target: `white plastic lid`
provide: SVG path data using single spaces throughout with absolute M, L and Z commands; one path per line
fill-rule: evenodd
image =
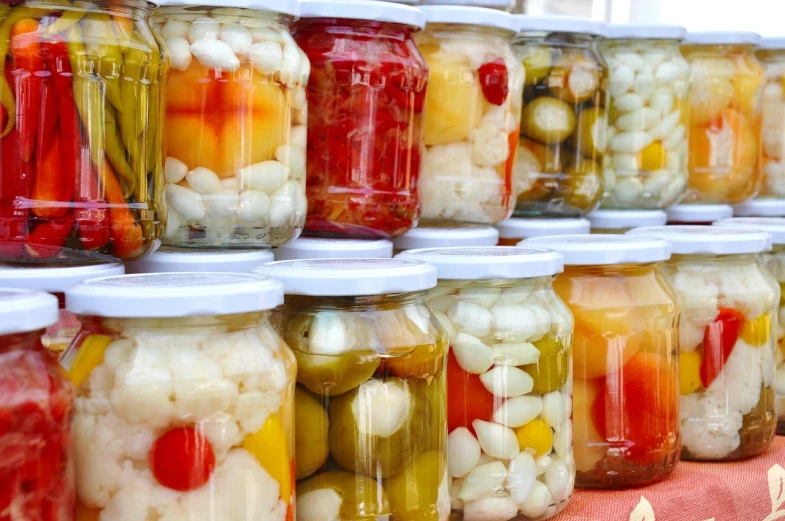
M 515 7 L 515 0 L 422 0 L 422 5 L 460 5 L 477 6 L 486 8 L 507 9 Z
M 543 16 L 519 15 L 514 15 L 518 32 L 554 32 L 586 34 L 600 36 L 604 36 L 606 29 L 606 23 L 586 18 L 571 16 L 541 15 Z
M 4 265 L 0 266 L 0 288 L 13 288 L 45 291 L 51 293 L 63 293 L 66 289 L 83 280 L 90 278 L 124 275 L 124 268 L 122 264 L 100 264 L 75 267 L 42 268 L 32 267 L 21 267 Z
M 401 4 L 370 0 L 301 0 L 301 18 L 337 18 L 366 20 L 395 23 L 421 28 L 425 26 L 425 18 L 422 12 L 417 8 Z
M 656 24 L 634 24 L 611 24 L 607 26 L 605 37 L 609 39 L 666 39 L 683 40 L 687 34 L 687 29 L 681 26 L 676 25 Z
M 57 322 L 59 315 L 58 299 L 53 295 L 40 291 L 11 288 L 0 288 L 0 335 L 29 332 L 44 329 Z
M 627 229 L 644 226 L 660 226 L 666 224 L 667 220 L 667 215 L 664 211 L 658 210 L 624 210 L 598 209 L 587 214 L 586 217 L 591 224 L 591 227 L 597 229 L 614 229 L 612 230 Z
M 217 8 L 239 8 L 274 12 L 297 17 L 300 15 L 300 0 L 151 0 L 151 2 L 161 7 L 189 6 L 194 7 Z
M 748 45 L 759 46 L 762 37 L 758 33 L 752 32 L 714 31 L 709 31 L 705 32 L 688 32 L 684 42 L 685 44 L 694 45 Z
M 283 303 L 283 286 L 279 281 L 251 274 L 229 273 L 158 273 L 154 274 L 140 274 L 90 279 L 81 282 L 66 291 L 66 309 L 76 314 L 118 318 L 171 318 L 193 316 L 206 316 L 253 312 L 271 309 Z
M 764 231 L 770 234 L 772 237 L 773 244 L 780 245 L 785 244 L 785 218 L 769 217 L 742 217 L 738 218 L 725 219 L 715 222 L 713 226 L 727 227 L 743 229 Z
M 464 6 L 456 5 L 434 5 L 430 6 L 422 6 L 419 8 L 425 15 L 426 24 L 442 23 L 449 24 L 459 24 L 481 26 L 500 29 L 514 33 L 517 32 L 517 25 L 515 17 L 503 11 L 481 7 Z
M 274 257 L 271 250 L 240 251 L 188 250 L 187 251 L 164 248 L 146 256 L 139 260 L 126 263 L 126 274 L 189 272 L 190 273 L 201 272 L 248 273 L 253 268 L 263 263 L 272 261 Z
M 499 232 L 499 237 L 505 239 L 520 239 L 532 237 L 562 235 L 572 235 L 589 234 L 591 226 L 589 220 L 582 218 L 548 219 L 520 218 L 511 218 L 497 224 L 496 227 Z
M 426 262 L 435 266 L 439 279 L 456 280 L 517 279 L 556 275 L 564 270 L 563 258 L 561 254 L 542 248 L 498 247 L 468 247 L 440 248 L 409 250 L 398 254 L 396 258 L 410 259 Z
M 565 266 L 576 265 L 614 265 L 621 264 L 659 262 L 669 259 L 671 254 L 671 247 L 666 241 L 655 238 L 632 237 L 624 235 L 597 234 L 599 235 L 581 235 L 533 238 L 522 241 L 517 247 L 541 247 L 553 250 L 562 254 Z
M 673 254 L 715 254 L 719 255 L 732 254 L 743 254 L 758 253 L 770 250 L 772 246 L 772 238 L 769 234 L 755 230 L 746 230 L 700 225 L 688 225 L 684 226 L 669 226 L 638 228 L 630 231 L 626 234 L 660 238 L 669 242 Z
M 475 227 L 417 227 L 407 232 L 393 241 L 395 250 L 403 250 L 444 247 L 465 247 L 494 246 L 498 243 L 499 231 L 493 227 L 473 226 Z
M 714 204 L 697 204 L 684 204 L 676 205 L 666 208 L 667 220 L 670 223 L 674 222 L 679 223 L 711 223 L 718 220 L 733 217 L 733 209 L 730 205 Z
M 785 217 L 785 199 L 756 199 L 733 206 L 733 215 L 739 217 Z
M 759 44 L 759 49 L 772 50 L 785 50 L 785 37 L 764 37 Z
M 425 263 L 398 259 L 361 259 L 325 259 L 291 260 L 271 262 L 256 268 L 251 272 L 276 278 L 284 283 L 285 294 L 316 296 L 353 296 L 378 295 L 426 290 L 435 287 L 437 280 L 436 267 Z
M 393 243 L 388 240 L 355 240 L 302 237 L 285 245 L 279 247 L 274 250 L 274 257 L 276 261 L 287 260 L 312 259 L 336 259 L 359 258 L 391 258 L 393 254 Z

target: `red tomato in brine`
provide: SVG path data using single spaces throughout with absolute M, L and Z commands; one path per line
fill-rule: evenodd
M 182 427 L 168 431 L 156 440 L 149 453 L 149 463 L 152 473 L 160 484 L 171 489 L 184 492 L 197 489 L 208 481 L 215 467 L 215 457 L 213 449 L 206 437 L 191 427 Z
M 472 422 L 477 419 L 491 421 L 496 405 L 496 400 L 493 394 L 488 391 L 482 383 L 478 375 L 468 373 L 461 368 L 454 355 L 450 351 L 447 366 L 447 411 L 448 433 L 459 427 L 465 427 L 475 434 Z

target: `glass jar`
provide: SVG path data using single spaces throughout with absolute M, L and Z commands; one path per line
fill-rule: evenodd
M 256 266 L 274 260 L 273 251 L 268 249 L 245 251 L 221 251 L 193 249 L 185 250 L 168 247 L 164 247 L 140 260 L 126 263 L 126 273 L 130 274 L 183 272 L 188 273 L 206 272 L 247 273 Z
M 761 148 L 760 168 L 762 177 L 762 183 L 759 197 L 766 198 L 785 198 L 785 38 L 763 38 L 756 52 L 756 56 L 764 67 L 766 81 L 763 94 L 762 109 Z
M 337 239 L 314 237 L 302 237 L 292 242 L 275 249 L 274 254 L 275 260 L 288 260 L 330 258 L 391 258 L 393 254 L 393 242 L 384 239 L 372 240 Z
M 2 487 L 0 509 L 7 520 L 27 520 L 73 521 L 74 480 L 71 420 L 74 403 L 73 387 L 56 362 L 44 349 L 40 339 L 46 329 L 58 320 L 57 298 L 45 293 L 26 290 L 1 289 L 0 295 L 0 413 L 3 422 L 0 431 L 0 471 Z
M 269 262 L 253 271 L 282 280 L 287 295 L 275 321 L 294 351 L 298 363 L 297 388 L 295 397 L 297 508 L 299 519 L 355 520 L 360 519 L 396 519 L 404 521 L 446 521 L 450 511 L 449 484 L 446 461 L 446 370 L 448 345 L 442 329 L 425 306 L 425 291 L 436 285 L 436 269 L 423 263 L 390 259 L 325 259 Z
M 606 117 L 608 69 L 595 45 L 605 29 L 605 23 L 575 17 L 522 15 L 514 17 L 519 21 L 519 33 L 514 42 L 514 53 L 525 69 L 524 106 L 521 121 L 521 138 L 518 148 L 515 175 L 517 202 L 515 212 L 516 216 L 578 217 L 596 207 L 603 193 L 602 158 L 606 148 Z
M 665 209 L 667 216 L 667 224 L 672 225 L 710 225 L 714 222 L 723 219 L 731 218 L 735 210 L 730 205 L 710 204 L 680 204 L 669 207 Z M 658 226 L 661 224 L 653 224 L 645 226 Z
M 572 409 L 571 354 L 573 320 L 569 310 L 553 290 L 552 280 L 563 268 L 561 255 L 547 250 L 507 247 L 488 248 L 446 248 L 409 250 L 397 258 L 421 260 L 436 266 L 440 283 L 429 294 L 427 304 L 449 335 L 450 351 L 447 367 L 448 470 L 451 477 L 452 519 L 538 520 L 553 517 L 567 505 L 575 484 L 575 461 L 573 457 L 571 413 Z
M 666 212 L 659 210 L 616 210 L 600 208 L 589 213 L 585 216 L 591 224 L 591 232 L 594 234 L 622 234 L 631 229 L 646 226 L 661 226 L 666 224 L 667 218 Z
M 421 5 L 452 5 L 481 7 L 511 12 L 515 6 L 515 0 L 421 0 Z
M 680 426 L 683 446 L 682 459 L 721 461 L 745 458 L 763 452 L 773 440 L 777 424 L 773 386 L 775 370 L 776 325 L 780 292 L 779 286 L 765 268 L 760 253 L 771 249 L 771 236 L 759 231 L 707 226 L 669 226 L 657 228 L 640 228 L 630 233 L 663 238 L 672 244 L 673 256 L 662 270 L 681 298 L 681 312 L 678 335 L 680 396 Z
M 521 241 L 527 238 L 544 236 L 575 235 L 590 234 L 590 222 L 584 218 L 545 219 L 539 218 L 510 218 L 496 225 L 499 232 L 499 246 L 515 246 Z
M 400 237 L 393 241 L 394 255 L 406 250 L 414 249 L 443 247 L 451 247 L 494 246 L 498 243 L 499 233 L 497 229 L 491 226 L 442 224 L 431 226 L 418 226 Z
M 415 41 L 428 66 L 429 79 L 425 101 L 424 141 L 425 145 L 419 188 L 422 207 L 422 220 L 429 224 L 441 222 L 485 224 L 494 224 L 510 217 L 514 195 L 513 168 L 520 123 L 524 71 L 512 53 L 511 42 L 516 29 L 514 18 L 506 13 L 477 7 L 449 6 L 425 6 L 420 9 L 426 14 L 426 30 L 415 35 Z
M 179 247 L 227 249 L 254 249 L 281 245 L 298 236 L 304 224 L 307 205 L 305 190 L 305 159 L 307 108 L 305 89 L 309 73 L 309 61 L 290 35 L 291 22 L 299 13 L 299 3 L 293 0 L 257 0 L 248 9 L 249 1 L 225 0 L 202 4 L 172 0 L 161 0 L 151 20 L 156 32 L 170 50 L 172 61 L 167 90 L 165 121 L 166 196 L 169 212 L 164 244 Z
M 304 0 L 295 38 L 311 62 L 311 75 L 307 90 L 307 96 L 311 111 L 308 127 L 306 174 L 309 206 L 305 228 L 306 234 L 364 239 L 397 237 L 417 224 L 420 213 L 417 185 L 420 175 L 423 141 L 423 109 L 428 73 L 425 63 L 414 43 L 413 34 L 424 27 L 424 17 L 416 8 L 388 3 L 364 2 L 361 9 L 351 0 Z
M 124 275 L 124 268 L 122 264 L 98 264 L 85 266 L 71 267 L 47 268 L 20 267 L 5 265 L 0 265 L 0 288 L 11 288 L 44 291 L 57 297 L 59 304 L 59 313 L 58 320 L 53 324 L 47 327 L 40 340 L 43 346 L 57 359 L 81 330 L 81 324 L 77 316 L 65 309 L 65 301 L 64 292 L 71 286 L 85 279 L 98 277 Z
M 688 97 L 690 68 L 680 51 L 680 43 L 687 31 L 680 26 L 625 24 L 610 25 L 601 46 L 602 55 L 607 61 L 610 69 L 609 90 L 608 153 L 603 158 L 603 172 L 605 183 L 605 193 L 602 200 L 603 208 L 634 209 L 657 209 L 669 206 L 679 201 L 687 190 L 688 168 L 688 139 L 687 130 L 689 123 Z
M 760 36 L 754 33 L 690 32 L 681 50 L 691 67 L 689 138 L 689 188 L 685 202 L 740 203 L 755 196 L 760 189 L 762 176 L 759 168 L 760 140 L 764 70 L 754 53 L 754 48 L 760 41 Z
M 0 59 L 0 89 L 3 107 L 0 111 L 0 262 L 72 265 L 136 259 L 150 250 L 162 234 L 165 215 L 162 200 L 163 181 L 161 91 L 169 62 L 167 52 L 152 35 L 147 20 L 150 4 L 140 0 L 86 0 L 72 6 L 69 2 L 44 0 L 9 1 L 0 6 L 0 44 L 4 51 Z
M 733 206 L 733 215 L 737 217 L 785 217 L 785 199 L 765 198 L 756 198 Z
M 670 246 L 663 240 L 615 235 L 590 235 L 584 236 L 527 239 L 521 245 L 550 248 L 565 255 L 565 271 L 554 282 L 554 288 L 573 313 L 575 324 L 573 343 L 573 430 L 577 473 L 576 486 L 587 488 L 617 488 L 643 485 L 658 481 L 673 471 L 680 455 L 678 355 L 677 351 L 678 297 L 661 272 L 662 262 L 670 258 Z
M 773 247 L 771 252 L 763 255 L 763 262 L 768 271 L 778 283 L 780 290 L 780 298 L 775 331 L 776 346 L 775 351 L 776 372 L 772 384 L 775 394 L 775 409 L 778 417 L 777 434 L 784 435 L 785 431 L 785 296 L 785 243 L 785 219 L 779 218 L 759 218 L 743 217 L 719 221 L 713 224 L 718 226 L 765 231 L 771 235 L 773 240 Z M 769 369 L 762 366 L 763 371 Z
M 181 273 L 133 275 L 95 279 L 82 282 L 66 290 L 66 308 L 81 317 L 84 328 L 60 360 L 76 388 L 76 404 L 73 422 L 76 469 L 76 520 L 133 518 L 156 520 L 176 518 L 281 520 L 294 518 L 294 432 L 293 400 L 296 363 L 292 353 L 270 324 L 270 310 L 283 301 L 282 285 L 277 281 L 249 274 Z

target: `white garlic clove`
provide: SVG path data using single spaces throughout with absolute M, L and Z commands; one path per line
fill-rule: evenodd
M 192 170 L 186 175 L 186 179 L 190 187 L 201 194 L 211 194 L 223 190 L 223 186 L 219 177 L 212 170 L 202 167 L 197 167 Z
M 619 113 L 633 112 L 644 107 L 644 103 L 643 99 L 640 95 L 633 93 L 627 93 L 620 96 L 614 100 L 614 105 Z
M 275 153 L 276 160 L 290 168 L 290 177 L 294 179 L 300 179 L 305 175 L 306 163 L 306 156 L 305 149 L 291 144 L 285 144 L 277 146 Z
M 296 212 L 302 212 L 307 205 L 302 187 L 297 181 L 289 181 L 271 193 L 270 222 L 270 226 L 274 228 L 285 226 Z
M 449 309 L 460 301 L 460 300 L 457 296 L 450 294 L 446 295 L 436 296 L 427 300 L 427 307 L 433 311 L 437 311 L 447 313 Z
M 228 44 L 220 40 L 214 39 L 203 39 L 191 44 L 191 51 L 194 57 L 204 66 L 209 68 L 225 70 L 229 72 L 236 72 L 240 67 L 240 62 Z
M 550 456 L 546 454 L 539 457 L 535 459 L 536 471 L 537 476 L 541 475 L 549 468 L 553 461 L 553 460 Z
M 518 507 L 509 494 L 502 493 L 482 499 L 464 504 L 462 515 L 463 521 L 507 521 L 515 517 L 518 512 Z
M 288 167 L 279 161 L 270 160 L 249 165 L 238 170 L 238 176 L 241 180 L 243 186 L 270 193 L 283 185 L 289 177 L 290 171 Z
M 194 220 L 198 220 L 204 218 L 206 214 L 206 209 L 201 195 L 192 189 L 175 184 L 170 184 L 166 186 L 166 200 L 170 207 L 174 209 L 185 221 Z
M 565 493 L 569 484 L 570 478 L 570 472 L 565 462 L 561 461 L 556 461 L 545 471 L 545 482 L 553 501 L 558 502 L 562 501 L 565 497 Z
M 294 85 L 299 79 L 301 61 L 299 48 L 295 45 L 290 45 L 284 44 L 283 49 L 281 66 L 279 70 L 279 78 L 281 82 L 287 85 Z
M 480 379 L 487 390 L 497 397 L 506 398 L 524 395 L 532 391 L 534 382 L 532 377 L 520 368 L 512 366 L 498 366 L 485 373 L 480 375 Z
M 181 217 L 177 213 L 173 208 L 169 208 L 167 212 L 167 220 L 165 233 L 165 237 L 169 239 L 175 237 L 180 227 L 185 224 Z
M 451 337 L 452 351 L 459 366 L 465 371 L 472 374 L 482 374 L 489 370 L 493 364 L 493 351 L 479 339 L 471 335 L 459 331 L 454 337 Z
M 512 428 L 520 427 L 528 423 L 539 416 L 542 411 L 542 399 L 538 396 L 518 396 L 506 400 L 494 413 L 493 417 L 494 421 Z
M 528 497 L 523 503 L 518 505 L 521 513 L 531 518 L 538 518 L 544 514 L 553 500 L 547 486 L 539 481 L 535 481 L 534 485 Z
M 192 57 L 190 49 L 190 43 L 184 37 L 174 36 L 166 40 L 165 44 L 169 51 L 171 65 L 175 70 L 185 71 L 189 68 L 192 62 Z
M 562 395 L 559 391 L 553 391 L 542 396 L 542 411 L 540 416 L 551 428 L 557 428 L 569 417 L 566 413 L 564 406 L 564 402 Z
M 204 198 L 206 207 L 207 215 L 212 218 L 226 218 L 234 215 L 239 207 L 240 196 L 236 191 L 223 189 L 220 193 L 216 193 Z
M 459 295 L 461 300 L 481 306 L 485 308 L 489 308 L 494 305 L 499 298 L 502 290 L 499 288 L 488 287 L 479 289 L 471 288 L 464 288 L 459 291 Z
M 507 476 L 507 471 L 504 464 L 498 461 L 496 461 L 474 467 L 463 480 L 463 486 L 457 498 L 465 503 L 482 499 L 488 497 L 501 488 L 505 481 Z
M 560 426 L 558 430 L 554 432 L 553 439 L 553 446 L 556 453 L 560 458 L 565 459 L 571 454 L 573 439 L 573 429 L 571 420 L 567 418 Z
M 458 301 L 449 308 L 447 315 L 453 322 L 459 331 L 477 337 L 483 337 L 489 334 L 491 329 L 492 317 L 491 312 L 479 305 L 468 302 Z
M 269 196 L 265 192 L 252 189 L 246 189 L 239 195 L 239 205 L 237 209 L 237 218 L 247 223 L 255 223 L 265 217 L 269 211 L 271 205 Z
M 165 41 L 175 37 L 186 39 L 188 39 L 191 25 L 189 22 L 169 19 L 164 25 L 161 31 Z
M 445 330 L 447 334 L 447 339 L 453 339 L 458 333 L 457 329 L 452 322 L 444 313 L 436 311 L 431 311 L 432 314 L 438 321 Z
M 623 114 L 616 119 L 615 126 L 620 130 L 625 131 L 648 130 L 656 126 L 661 121 L 662 116 L 659 110 L 647 107 L 644 107 L 637 110 Z
M 297 125 L 291 129 L 290 144 L 298 147 L 305 148 L 307 144 L 307 127 L 304 125 Z
M 232 23 L 222 23 L 220 27 L 220 39 L 229 45 L 235 55 L 242 56 L 247 56 L 253 44 L 253 39 L 249 30 L 240 24 Z
M 267 75 L 276 73 L 281 69 L 283 57 L 283 50 L 279 43 L 271 41 L 266 41 L 253 44 L 250 48 L 249 52 L 249 56 L 255 68 L 259 73 Z
M 503 343 L 493 344 L 491 347 L 494 353 L 493 358 L 493 364 L 503 366 L 519 366 L 531 364 L 538 362 L 540 355 L 540 351 L 532 344 L 528 342 L 520 343 Z
M 492 316 L 493 335 L 495 339 L 506 342 L 525 342 L 537 335 L 536 317 L 531 309 L 523 305 L 496 305 L 489 310 Z
M 220 31 L 220 25 L 218 21 L 211 19 L 200 19 L 195 21 L 190 25 L 188 35 L 188 40 L 193 44 L 197 42 L 217 39 Z
M 179 160 L 173 157 L 167 157 L 165 164 L 165 171 L 164 169 L 166 183 L 175 184 L 181 182 L 186 176 L 188 172 L 188 168 L 186 164 Z
M 507 480 L 506 484 L 514 501 L 520 505 L 527 499 L 535 483 L 537 474 L 537 467 L 533 456 L 525 452 L 523 452 L 510 461 L 508 468 Z
M 480 457 L 481 451 L 479 443 L 471 432 L 466 427 L 459 427 L 451 432 L 448 437 L 448 467 L 450 476 L 457 478 L 462 478 L 468 474 L 478 463 Z
M 515 433 L 509 428 L 498 423 L 488 422 L 481 420 L 474 420 L 472 424 L 483 452 L 492 457 L 505 460 L 509 460 L 518 455 L 520 451 Z

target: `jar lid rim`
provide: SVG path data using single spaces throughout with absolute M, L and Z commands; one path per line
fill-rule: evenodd
M 562 254 L 543 248 L 493 246 L 495 247 L 459 247 L 433 248 L 409 250 L 398 254 L 395 258 L 419 260 L 435 266 L 439 279 L 454 280 L 522 279 L 549 276 L 562 272 L 564 266 Z
M 422 5 L 461 5 L 482 7 L 486 8 L 509 9 L 515 7 L 515 0 L 422 0 Z
M 267 249 L 248 251 L 222 251 L 191 249 L 186 251 L 164 247 L 136 261 L 126 262 L 126 273 L 129 274 L 187 272 L 187 273 L 204 272 L 247 273 L 255 266 L 273 260 L 272 250 Z
M 597 209 L 587 214 L 586 217 L 591 224 L 592 228 L 605 229 L 624 229 L 645 226 L 656 226 L 665 225 L 667 221 L 667 213 L 661 210 L 639 210 L 605 209 Z
M 532 15 L 520 14 L 514 16 L 517 23 L 517 29 L 518 33 L 534 32 L 559 32 L 583 34 L 598 36 L 604 36 L 606 31 L 607 24 L 604 22 L 576 16 L 554 15 Z
M 300 0 L 150 0 L 159 7 L 192 7 L 217 8 L 236 8 L 254 10 L 262 10 L 296 17 L 300 16 Z
M 344 258 L 391 258 L 393 254 L 393 242 L 383 239 L 373 240 L 339 239 L 316 237 L 301 237 L 274 250 L 274 257 L 275 261 L 286 260 L 329 258 L 339 259 Z
M 639 24 L 608 24 L 605 36 L 608 39 L 662 39 L 683 40 L 687 34 L 687 30 L 684 26 L 664 24 Z
M 563 255 L 565 266 L 613 265 L 625 264 L 638 264 L 664 261 L 669 259 L 671 254 L 671 248 L 668 242 L 657 238 L 641 237 L 631 237 L 627 235 L 605 234 L 579 235 L 539 237 L 524 240 L 518 245 L 525 247 L 542 247 L 551 249 Z
M 770 234 L 757 230 L 726 227 L 718 227 L 706 225 L 671 225 L 669 226 L 636 228 L 627 232 L 628 236 L 636 236 L 653 237 L 667 241 L 671 246 L 672 254 L 688 255 L 693 254 L 723 255 L 744 254 L 755 254 L 770 250 L 772 246 L 772 238 Z
M 506 239 L 512 238 L 519 239 L 542 236 L 563 235 L 570 235 L 589 234 L 591 226 L 590 221 L 585 218 L 565 218 L 561 219 L 531 218 L 519 218 L 515 217 L 503 221 L 495 225 L 496 229 L 499 231 L 499 237 Z
M 760 45 L 761 37 L 758 33 L 741 31 L 701 31 L 697 32 L 688 32 L 683 43 L 686 45 L 751 45 L 755 46 Z
M 779 217 L 735 217 L 714 222 L 713 226 L 737 228 L 742 229 L 764 231 L 772 236 L 772 243 L 775 245 L 785 245 L 785 218 Z
M 760 42 L 758 48 L 762 50 L 785 50 L 785 36 L 778 36 L 776 37 L 763 37 Z
M 492 226 L 458 227 L 422 227 L 418 226 L 393 240 L 394 248 L 398 250 L 403 250 L 455 246 L 493 246 L 497 244 L 499 237 L 499 231 Z
M 508 13 L 490 8 L 459 5 L 425 5 L 418 8 L 425 14 L 426 25 L 440 23 L 479 26 L 500 29 L 515 34 L 517 30 L 517 24 L 515 18 Z
M 124 274 L 124 265 L 119 263 L 108 263 L 69 267 L 44 267 L 0 265 L 0 287 L 7 288 L 13 288 L 44 291 L 52 293 L 61 293 L 76 283 L 89 278 L 120 275 Z
M 733 209 L 730 205 L 718 204 L 704 204 L 694 203 L 692 204 L 681 204 L 672 206 L 665 209 L 668 218 L 668 222 L 675 222 L 698 223 L 712 222 L 721 219 L 733 217 Z
M 733 215 L 736 217 L 785 217 L 785 199 L 755 199 L 733 206 Z
M 195 316 L 208 316 L 246 313 L 273 309 L 283 302 L 283 285 L 277 280 L 252 274 L 207 272 L 203 273 L 169 273 L 149 273 L 87 279 L 66 290 L 66 309 L 76 314 L 115 318 L 175 318 Z
M 435 287 L 437 279 L 435 266 L 422 262 L 399 259 L 369 259 L 365 258 L 331 259 L 316 259 L 286 260 L 267 263 L 257 267 L 251 272 L 280 280 L 283 284 L 286 295 L 324 296 L 366 296 L 423 291 Z
M 59 309 L 57 297 L 42 291 L 38 291 L 3 287 L 0 290 L 0 335 L 4 335 L 30 332 L 46 328 L 56 323 L 59 316 Z
M 425 15 L 415 7 L 398 3 L 372 0 L 300 0 L 300 18 L 333 18 L 363 20 L 403 24 L 421 29 L 425 26 Z

